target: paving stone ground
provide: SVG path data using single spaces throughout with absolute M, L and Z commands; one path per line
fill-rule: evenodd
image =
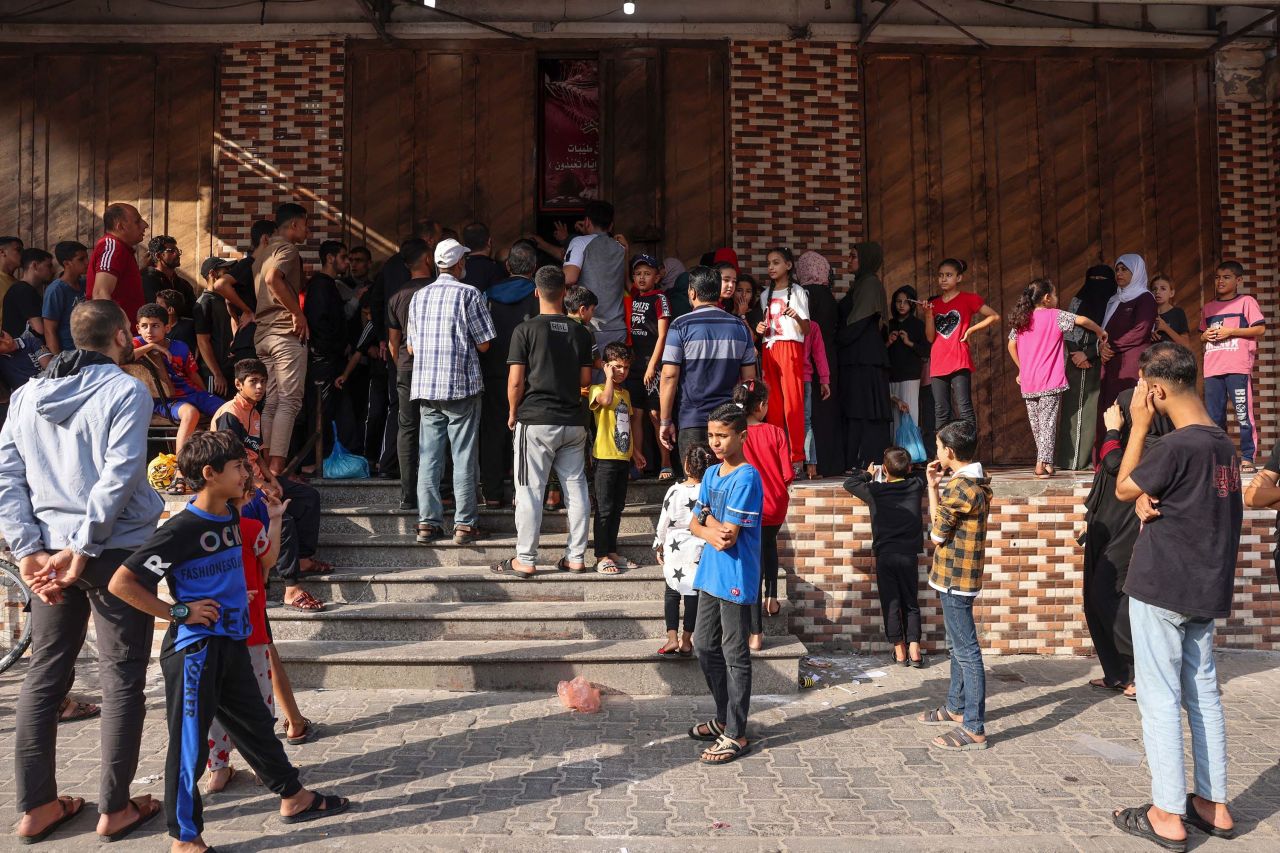
M 940 754 L 926 745 L 936 730 L 916 724 L 911 717 L 943 699 L 949 666 L 944 658 L 919 671 L 892 666 L 885 659 L 827 655 L 819 687 L 792 697 L 755 697 L 751 720 L 756 752 L 729 767 L 703 767 L 696 762 L 698 747 L 683 734 L 691 722 L 707 718 L 711 705 L 704 699 L 606 697 L 601 714 L 565 712 L 554 695 L 323 690 L 299 693 L 304 712 L 323 727 L 320 741 L 289 749 L 307 784 L 353 797 L 350 814 L 291 833 L 275 819 L 277 802 L 242 772 L 226 792 L 206 802 L 206 840 L 224 851 L 313 850 L 392 851 L 700 851 L 1000 851 L 1157 850 L 1112 828 L 1109 809 L 1150 800 L 1136 704 L 1083 685 L 1095 666 L 1088 658 L 999 657 L 988 660 L 988 729 L 994 747 L 984 752 Z M 1229 724 L 1230 793 L 1243 836 L 1230 843 L 1191 833 L 1192 850 L 1280 851 L 1280 654 L 1225 652 L 1219 657 Z M 57 748 L 61 789 L 95 801 L 99 724 L 91 721 L 61 726 Z M 163 793 L 163 688 L 152 666 L 147 728 L 135 792 Z M 15 815 L 12 764 L 14 706 L 23 671 L 19 668 L 0 676 L 0 813 Z M 99 846 L 87 813 L 35 850 L 70 851 Z M 113 849 L 121 852 L 167 850 L 162 819 Z M 95 673 L 83 666 L 78 691 L 93 697 Z M 0 849 L 18 849 L 11 836 L 0 836 Z

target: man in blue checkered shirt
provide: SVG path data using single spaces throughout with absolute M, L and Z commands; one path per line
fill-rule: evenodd
M 425 545 L 444 537 L 440 484 L 445 464 L 446 447 L 452 448 L 455 509 L 453 542 L 464 546 L 479 538 L 477 500 L 477 442 L 483 384 L 478 354 L 487 350 L 496 332 L 483 295 L 474 287 L 463 282 L 468 249 L 452 238 L 438 243 L 434 256 L 439 275 L 435 281 L 415 294 L 410 304 L 406 340 L 407 348 L 414 358 L 410 398 L 419 402 L 421 423 L 419 438 L 420 467 L 417 484 L 419 515 L 416 541 Z

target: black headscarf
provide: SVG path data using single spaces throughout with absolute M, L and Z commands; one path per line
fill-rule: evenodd
M 1113 268 L 1108 265 L 1096 265 L 1088 269 L 1084 284 L 1076 295 L 1080 302 L 1078 313 L 1087 317 L 1102 326 L 1108 300 L 1117 292 L 1118 286 Z

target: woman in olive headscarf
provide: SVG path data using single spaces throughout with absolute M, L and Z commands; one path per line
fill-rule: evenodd
M 1101 378 L 1100 342 L 1096 335 L 1077 325 L 1064 335 L 1067 353 L 1066 369 L 1068 388 L 1064 393 L 1056 443 L 1054 467 L 1063 470 L 1085 470 L 1091 467 Z M 1083 286 L 1065 309 L 1071 313 L 1087 316 L 1101 327 L 1108 301 L 1118 290 L 1114 270 L 1109 265 L 1097 265 L 1088 269 Z
M 829 367 L 831 388 L 838 388 L 838 367 L 836 363 L 836 337 L 839 313 L 837 303 L 831 289 L 832 267 L 818 252 L 807 251 L 797 259 L 796 272 L 809 297 L 810 335 L 817 334 L 821 336 Z M 806 462 L 810 465 L 816 464 L 818 477 L 836 476 L 844 471 L 844 449 L 841 434 L 841 412 L 839 402 L 835 394 L 825 399 L 816 389 L 812 389 L 807 398 L 813 448 L 806 447 Z
M 850 290 L 839 302 L 839 327 L 836 337 L 840 405 L 845 425 L 845 465 L 848 470 L 865 468 L 871 461 L 879 462 L 891 441 L 892 408 L 889 389 L 887 352 L 882 329 L 888 318 L 886 295 L 878 274 L 883 261 L 883 251 L 878 243 L 866 242 L 855 245 L 849 259 L 855 278 Z

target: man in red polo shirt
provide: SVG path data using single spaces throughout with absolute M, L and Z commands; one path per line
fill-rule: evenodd
M 134 246 L 144 238 L 148 225 L 134 206 L 121 203 L 112 203 L 106 208 L 103 219 L 105 234 L 94 246 L 90 260 L 85 291 L 87 299 L 109 299 L 117 303 L 124 311 L 131 323 L 136 321 L 138 311 L 144 303 L 141 277 L 134 253 Z

